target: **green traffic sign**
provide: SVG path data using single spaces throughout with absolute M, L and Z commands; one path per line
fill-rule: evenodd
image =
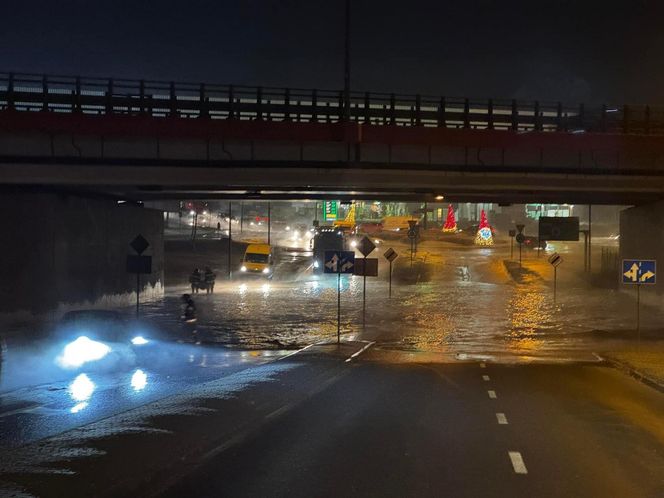
M 337 220 L 338 214 L 338 208 L 337 201 L 325 201 L 323 204 L 323 216 L 325 221 L 333 221 Z

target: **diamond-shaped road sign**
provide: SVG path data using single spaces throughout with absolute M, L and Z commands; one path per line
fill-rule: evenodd
M 563 261 L 562 257 L 557 253 L 553 253 L 548 259 L 548 261 L 552 266 L 556 267 L 563 262 Z
M 357 248 L 362 255 L 366 258 L 377 246 L 365 235 L 360 241 L 357 246 Z
M 355 255 L 354 251 L 325 251 L 324 269 L 324 273 L 347 273 L 352 274 L 355 260 Z
M 140 234 L 129 244 L 135 250 L 137 254 L 141 255 L 150 245 L 148 241 Z
M 389 262 L 393 262 L 398 256 L 398 255 L 394 249 L 390 248 L 384 253 L 383 257 L 384 256 Z

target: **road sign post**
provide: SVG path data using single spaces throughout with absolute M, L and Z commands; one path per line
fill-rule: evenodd
M 362 310 L 363 329 L 365 328 L 366 322 L 366 288 L 367 266 L 367 262 L 366 258 L 376 247 L 374 243 L 365 235 L 358 244 L 357 248 L 364 258 L 363 263 L 363 306 Z
M 553 293 L 553 298 L 554 304 L 556 303 L 557 291 L 557 268 L 563 261 L 562 257 L 558 253 L 554 253 L 548 258 L 548 262 L 552 265 L 554 270 Z
M 388 295 L 391 299 L 392 291 L 392 264 L 394 260 L 399 256 L 394 249 L 390 248 L 384 253 L 384 257 L 388 260 L 389 264 L 389 291 Z
M 637 291 L 636 326 L 637 338 L 637 342 L 640 346 L 640 289 L 641 285 L 656 285 L 656 260 L 623 259 L 622 264 L 622 283 L 628 285 L 636 285 Z
M 509 233 L 510 241 L 510 260 L 514 259 L 513 258 L 513 248 L 514 238 L 516 235 L 516 230 L 512 229 L 510 229 L 508 233 Z
M 416 220 L 408 220 L 409 227 L 408 232 L 408 236 L 410 240 L 410 264 L 412 269 L 414 257 L 414 252 L 416 252 L 416 239 L 418 236 L 418 229 Z
M 337 273 L 337 289 L 338 293 L 337 300 L 337 344 L 340 345 L 340 328 L 341 306 L 341 274 L 352 274 L 355 266 L 355 255 L 354 251 L 325 251 L 324 266 L 324 273 Z
M 516 224 L 516 227 L 518 232 L 515 237 L 517 242 L 519 246 L 519 264 L 520 270 L 522 267 L 522 246 L 525 241 L 525 237 L 522 232 L 526 225 L 522 224 Z

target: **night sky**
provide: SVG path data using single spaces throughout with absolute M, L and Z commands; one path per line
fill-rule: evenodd
M 575 102 L 643 103 L 664 104 L 664 2 L 639 0 L 621 1 L 516 1 L 352 0 L 352 89 L 454 96 L 521 98 Z M 152 1 L 32 0 L 27 2 L 5 1 L 0 20 L 0 70 L 12 71 L 245 84 L 253 85 L 337 89 L 343 88 L 343 0 L 280 0 Z

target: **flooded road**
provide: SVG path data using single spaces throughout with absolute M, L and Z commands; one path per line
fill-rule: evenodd
M 626 290 L 592 288 L 583 274 L 579 243 L 567 243 L 556 248 L 566 260 L 559 272 L 557 302 L 552 301 L 552 269 L 546 260 L 549 254 L 524 251 L 523 271 L 518 270 L 518 262 L 509 260 L 509 245 L 488 248 L 433 242 L 421 245 L 411 274 L 407 246 L 384 242 L 371 256 L 380 258 L 379 278 L 367 278 L 367 308 L 366 327 L 362 327 L 362 277 L 342 276 L 341 327 L 343 337 L 376 340 L 379 348 L 461 354 L 530 357 L 593 353 L 617 342 L 635 339 L 635 298 Z M 320 341 L 336 339 L 336 275 L 312 275 L 308 253 L 282 252 L 279 257 L 274 280 L 250 279 L 218 280 L 214 295 L 194 295 L 199 312 L 201 329 L 205 341 L 237 348 L 296 348 Z M 174 287 L 163 300 L 143 307 L 147 316 L 177 336 L 178 332 L 179 297 L 187 288 Z M 645 335 L 658 329 L 662 314 L 658 308 L 645 305 L 641 314 Z M 382 255 L 389 245 L 402 255 L 394 270 L 393 295 L 388 297 L 388 267 Z

